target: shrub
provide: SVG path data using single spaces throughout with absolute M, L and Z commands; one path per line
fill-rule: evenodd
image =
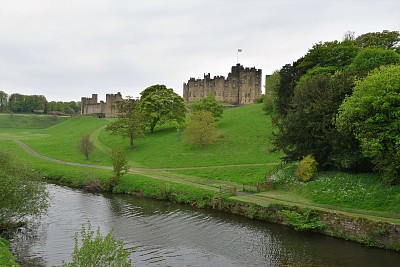
M 110 231 L 104 238 L 100 233 L 100 228 L 97 229 L 96 234 L 91 228 L 90 222 L 88 228 L 82 225 L 81 238 L 80 242 L 78 240 L 78 234 L 75 234 L 75 242 L 74 251 L 72 255 L 72 261 L 69 263 L 62 262 L 62 267 L 76 267 L 80 266 L 93 267 L 120 266 L 118 267 L 131 266 L 131 262 L 128 258 L 130 254 L 130 251 L 125 250 L 123 242 L 116 239 Z
M 304 160 L 301 160 L 299 165 L 295 172 L 295 175 L 302 181 L 307 182 L 311 180 L 314 176 L 316 172 L 318 163 L 316 162 L 315 158 L 311 155 L 307 155 L 307 156 L 302 159 Z
M 296 231 L 310 231 L 322 229 L 325 227 L 325 224 L 321 221 L 319 216 L 317 212 L 310 210 L 306 210 L 298 212 L 296 211 L 286 210 L 282 210 L 280 213 L 286 218 L 289 224 L 289 225 L 293 226 Z

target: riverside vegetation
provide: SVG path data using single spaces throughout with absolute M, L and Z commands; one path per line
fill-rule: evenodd
M 80 116 L 67 119 L 55 119 L 49 116 L 52 126 L 39 128 L 35 123 L 37 115 L 25 116 L 30 122 L 31 128 L 1 128 L 0 141 L 2 149 L 11 150 L 20 158 L 29 161 L 34 168 L 50 179 L 76 187 L 84 188 L 93 181 L 105 181 L 112 177 L 112 163 L 110 157 L 111 149 L 118 147 L 124 147 L 129 159 L 130 170 L 120 178 L 113 191 L 117 193 L 125 193 L 189 204 L 199 207 L 219 207 L 213 201 L 248 203 L 243 214 L 250 218 L 262 218 L 257 206 L 274 207 L 282 218 L 287 217 L 285 221 L 302 230 L 320 230 L 322 226 L 316 212 L 306 211 L 310 209 L 331 209 L 337 212 L 350 213 L 356 216 L 391 223 L 400 224 L 400 209 L 399 205 L 400 185 L 389 186 L 384 184 L 378 174 L 356 174 L 337 172 L 321 172 L 309 183 L 300 182 L 294 174 L 298 164 L 279 165 L 281 154 L 269 152 L 273 145 L 269 141 L 272 134 L 272 119 L 262 111 L 262 103 L 226 110 L 218 123 L 219 131 L 224 135 L 215 145 L 198 148 L 186 144 L 178 140 L 176 129 L 173 125 L 165 125 L 155 129 L 154 133 L 142 138 L 137 138 L 135 150 L 131 150 L 123 138 L 108 133 L 104 128 L 112 119 L 101 119 Z M 95 149 L 88 160 L 76 148 L 82 135 L 89 133 Z M 32 156 L 16 143 L 18 139 L 47 159 Z M 18 115 L 0 114 L 1 121 L 9 121 L 5 125 L 11 125 L 13 118 Z M 75 166 L 49 161 L 48 158 L 77 163 Z M 256 184 L 264 184 L 266 180 L 268 187 L 260 193 Z M 110 165 L 109 169 L 97 168 Z M 234 190 L 240 194 L 234 197 Z M 232 190 L 224 191 L 227 187 Z M 226 209 L 220 205 L 221 210 Z

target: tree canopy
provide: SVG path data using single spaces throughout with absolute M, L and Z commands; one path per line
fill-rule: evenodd
M 215 119 L 221 118 L 224 110 L 222 104 L 217 101 L 214 94 L 210 93 L 205 97 L 200 99 L 192 104 L 191 107 L 192 112 L 204 111 L 208 111 L 212 114 Z
M 400 183 L 400 77 L 400 65 L 383 67 L 373 72 L 357 84 L 352 95 L 346 98 L 340 106 L 336 121 L 336 125 L 341 132 L 350 132 L 360 141 L 363 153 L 367 156 L 372 158 L 378 169 L 383 172 L 388 182 L 395 183 Z
M 124 101 L 117 103 L 117 107 L 122 116 L 114 121 L 110 122 L 105 129 L 113 134 L 118 135 L 124 137 L 128 137 L 130 142 L 130 148 L 134 150 L 134 140 L 136 137 L 140 137 L 144 135 L 144 130 L 143 132 L 144 124 L 144 118 L 143 114 L 139 112 L 137 108 L 138 104 L 138 100 L 129 99 L 131 100 Z
M 41 183 L 41 176 L 24 162 L 18 159 L 12 154 L 0 148 L 0 181 L 0 231 L 22 222 L 28 218 L 28 217 L 41 215 L 46 211 L 48 204 L 48 195 L 44 183 Z
M 187 127 L 186 126 L 185 135 L 186 143 L 191 144 L 199 148 L 208 145 L 212 144 L 216 142 L 218 133 L 217 132 L 217 126 L 215 122 L 215 119 L 210 111 L 199 110 L 193 113 L 191 117 L 191 120 Z
M 296 161 L 309 154 L 314 156 L 321 168 L 344 168 L 360 171 L 371 170 L 373 165 L 371 163 L 372 154 L 365 151 L 362 139 L 358 137 L 349 131 L 339 131 L 334 127 L 339 107 L 347 95 L 352 95 L 356 80 L 360 80 L 381 66 L 393 64 L 398 66 L 400 62 L 400 56 L 394 51 L 398 46 L 399 33 L 385 31 L 381 33 L 371 33 L 355 38 L 352 33 L 341 42 L 337 41 L 321 43 L 314 45 L 305 56 L 299 59 L 292 64 L 286 64 L 279 70 L 280 80 L 276 96 L 277 116 L 274 120 L 274 124 L 278 126 L 278 131 L 274 136 L 275 149 L 284 151 L 286 160 Z M 386 75 L 379 81 L 385 86 L 392 81 L 384 79 L 393 79 Z M 374 126 L 383 131 L 386 126 L 395 130 L 395 125 L 387 126 L 374 124 Z M 373 160 L 374 165 L 378 167 L 379 161 Z M 390 158 L 389 153 L 380 156 Z M 363 129 L 364 124 L 358 126 Z M 378 37 L 383 37 L 380 41 Z
M 184 123 L 186 115 L 186 106 L 184 100 L 181 96 L 177 94 L 170 88 L 168 88 L 164 85 L 154 85 L 147 88 L 141 92 L 141 96 L 138 107 L 139 112 L 143 114 L 145 119 L 146 124 L 150 129 L 153 134 L 156 125 L 160 125 L 167 122 L 173 122 L 181 125 Z

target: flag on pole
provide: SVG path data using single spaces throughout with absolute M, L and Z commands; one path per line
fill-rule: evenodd
M 238 49 L 238 52 L 242 52 L 242 49 Z

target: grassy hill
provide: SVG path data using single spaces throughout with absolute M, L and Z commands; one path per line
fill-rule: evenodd
M 136 148 L 132 152 L 129 148 L 129 141 L 118 136 L 112 136 L 103 129 L 113 119 L 102 119 L 81 116 L 65 119 L 50 126 L 33 116 L 24 118 L 30 128 L 21 128 L 21 124 L 18 120 L 12 121 L 10 115 L 1 115 L 0 120 L 7 121 L 0 130 L 0 145 L 15 151 L 22 157 L 31 160 L 36 168 L 44 170 L 51 177 L 69 177 L 78 184 L 89 177 L 99 177 L 105 180 L 109 175 L 110 171 L 90 169 L 83 167 L 64 166 L 29 156 L 11 140 L 21 140 L 42 155 L 61 160 L 94 165 L 111 165 L 109 158 L 111 149 L 120 146 L 126 148 L 132 168 L 142 168 L 147 176 L 156 178 L 156 180 L 133 174 L 124 178 L 125 187 L 151 185 L 165 188 L 167 181 L 178 184 L 186 193 L 193 185 L 206 184 L 237 186 L 240 190 L 243 184 L 254 190 L 256 182 L 263 182 L 265 174 L 270 172 L 279 160 L 281 154 L 268 152 L 272 146 L 270 140 L 272 130 L 271 118 L 263 113 L 261 105 L 250 105 L 242 107 L 225 110 L 223 118 L 219 121 L 219 129 L 222 137 L 217 144 L 198 149 L 178 140 L 176 129 L 167 125 L 156 128 L 156 132 L 135 140 Z M 305 199 L 316 205 L 327 205 L 345 208 L 389 212 L 388 217 L 400 218 L 400 185 L 388 187 L 383 184 L 377 174 L 370 174 L 320 173 L 316 179 L 306 184 L 298 182 L 293 173 L 294 164 L 288 171 L 275 176 L 276 190 L 290 192 L 296 197 Z M 88 132 L 96 146 L 95 151 L 87 161 L 83 155 L 79 154 L 76 147 L 80 137 Z

